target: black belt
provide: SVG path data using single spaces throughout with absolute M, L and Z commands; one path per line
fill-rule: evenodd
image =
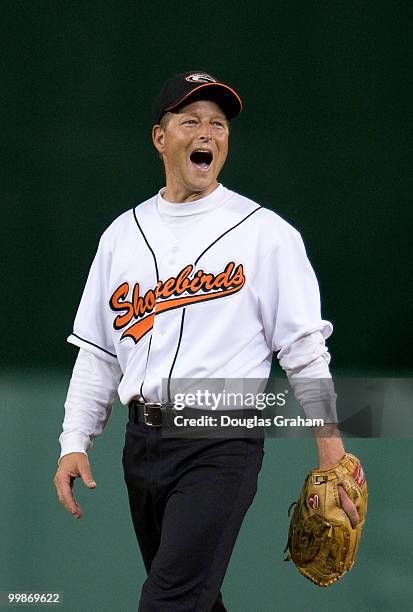
M 173 403 L 144 402 L 136 400 L 132 400 L 129 404 L 129 420 L 136 424 L 144 424 L 151 427 L 160 427 L 165 423 L 170 423 L 174 416 L 181 415 L 196 417 L 203 415 L 208 415 L 217 414 L 216 412 L 209 410 L 187 407 L 183 410 L 177 409 Z M 224 413 L 232 416 L 252 416 L 257 414 L 257 411 L 253 409 L 246 409 L 242 410 L 231 410 Z
M 169 410 L 171 414 L 180 414 L 180 412 L 175 408 L 173 403 L 142 402 L 137 400 L 132 400 L 129 404 L 129 420 L 136 424 L 142 423 L 152 427 L 162 427 L 162 417 L 164 412 Z

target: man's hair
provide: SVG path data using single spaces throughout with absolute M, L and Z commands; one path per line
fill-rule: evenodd
M 159 124 L 161 128 L 161 129 L 165 130 L 169 122 L 173 115 L 174 114 L 168 111 L 162 116 L 160 121 Z

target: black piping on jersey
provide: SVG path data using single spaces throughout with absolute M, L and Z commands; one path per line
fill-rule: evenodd
M 117 358 L 117 355 L 112 353 L 96 344 L 81 337 L 73 332 L 72 331 L 72 335 L 82 341 L 95 347 L 99 349 L 105 353 L 115 358 Z
M 155 254 L 148 241 L 138 221 L 136 214 L 136 210 L 134 209 L 133 208 L 133 213 L 135 221 L 142 236 L 146 244 L 152 255 L 154 262 L 156 273 L 156 277 L 158 283 L 159 280 L 159 274 L 157 262 Z
M 215 240 L 200 254 L 196 260 L 194 265 L 196 266 L 199 261 L 206 252 L 224 236 L 240 225 L 255 213 L 263 207 L 259 206 L 250 213 L 243 219 L 235 225 L 227 230 Z
M 147 355 L 145 367 L 145 373 L 143 378 L 142 381 L 140 389 L 140 395 L 141 397 L 144 401 L 145 402 L 147 401 L 143 393 L 143 387 L 147 369 L 150 351 L 152 339 L 152 334 L 149 341 L 149 343 Z
M 194 266 L 195 267 L 204 254 L 222 238 L 240 225 L 255 213 L 263 207 L 259 206 L 250 213 L 239 222 L 227 230 L 211 243 L 198 257 L 195 261 Z M 171 403 L 170 391 L 170 387 L 173 370 L 177 359 L 180 347 L 183 334 L 184 321 L 185 315 L 185 309 L 184 307 L 182 315 L 180 333 L 177 347 L 174 359 L 171 368 L 168 379 L 168 402 Z
M 147 246 L 153 257 L 156 275 L 156 284 L 159 280 L 159 273 L 158 266 L 155 253 L 151 247 L 138 221 L 136 214 L 136 210 L 134 207 L 133 212 L 134 218 L 138 228 Z M 140 395 L 145 402 L 147 402 L 143 394 L 143 387 L 145 380 L 149 358 L 150 350 L 151 349 L 152 335 L 151 336 L 149 342 L 147 355 L 145 367 L 145 373 L 142 380 L 140 391 Z
M 174 358 L 168 378 L 167 388 L 168 398 L 168 402 L 171 403 L 171 396 L 170 391 L 171 379 L 173 370 L 178 354 L 182 338 L 183 333 L 183 329 L 186 309 L 184 307 L 182 313 L 180 331 L 178 343 L 176 351 Z

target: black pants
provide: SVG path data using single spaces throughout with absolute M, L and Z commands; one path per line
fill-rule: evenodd
M 262 438 L 229 439 L 207 438 L 163 438 L 160 429 L 128 422 L 126 430 L 123 464 L 133 524 L 148 576 L 142 588 L 138 612 L 225 612 L 220 590 L 235 542 L 244 517 L 255 495 L 264 452 Z

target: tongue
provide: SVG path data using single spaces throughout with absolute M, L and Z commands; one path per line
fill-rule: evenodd
M 197 168 L 205 170 L 209 168 L 209 164 L 205 162 L 192 162 Z

